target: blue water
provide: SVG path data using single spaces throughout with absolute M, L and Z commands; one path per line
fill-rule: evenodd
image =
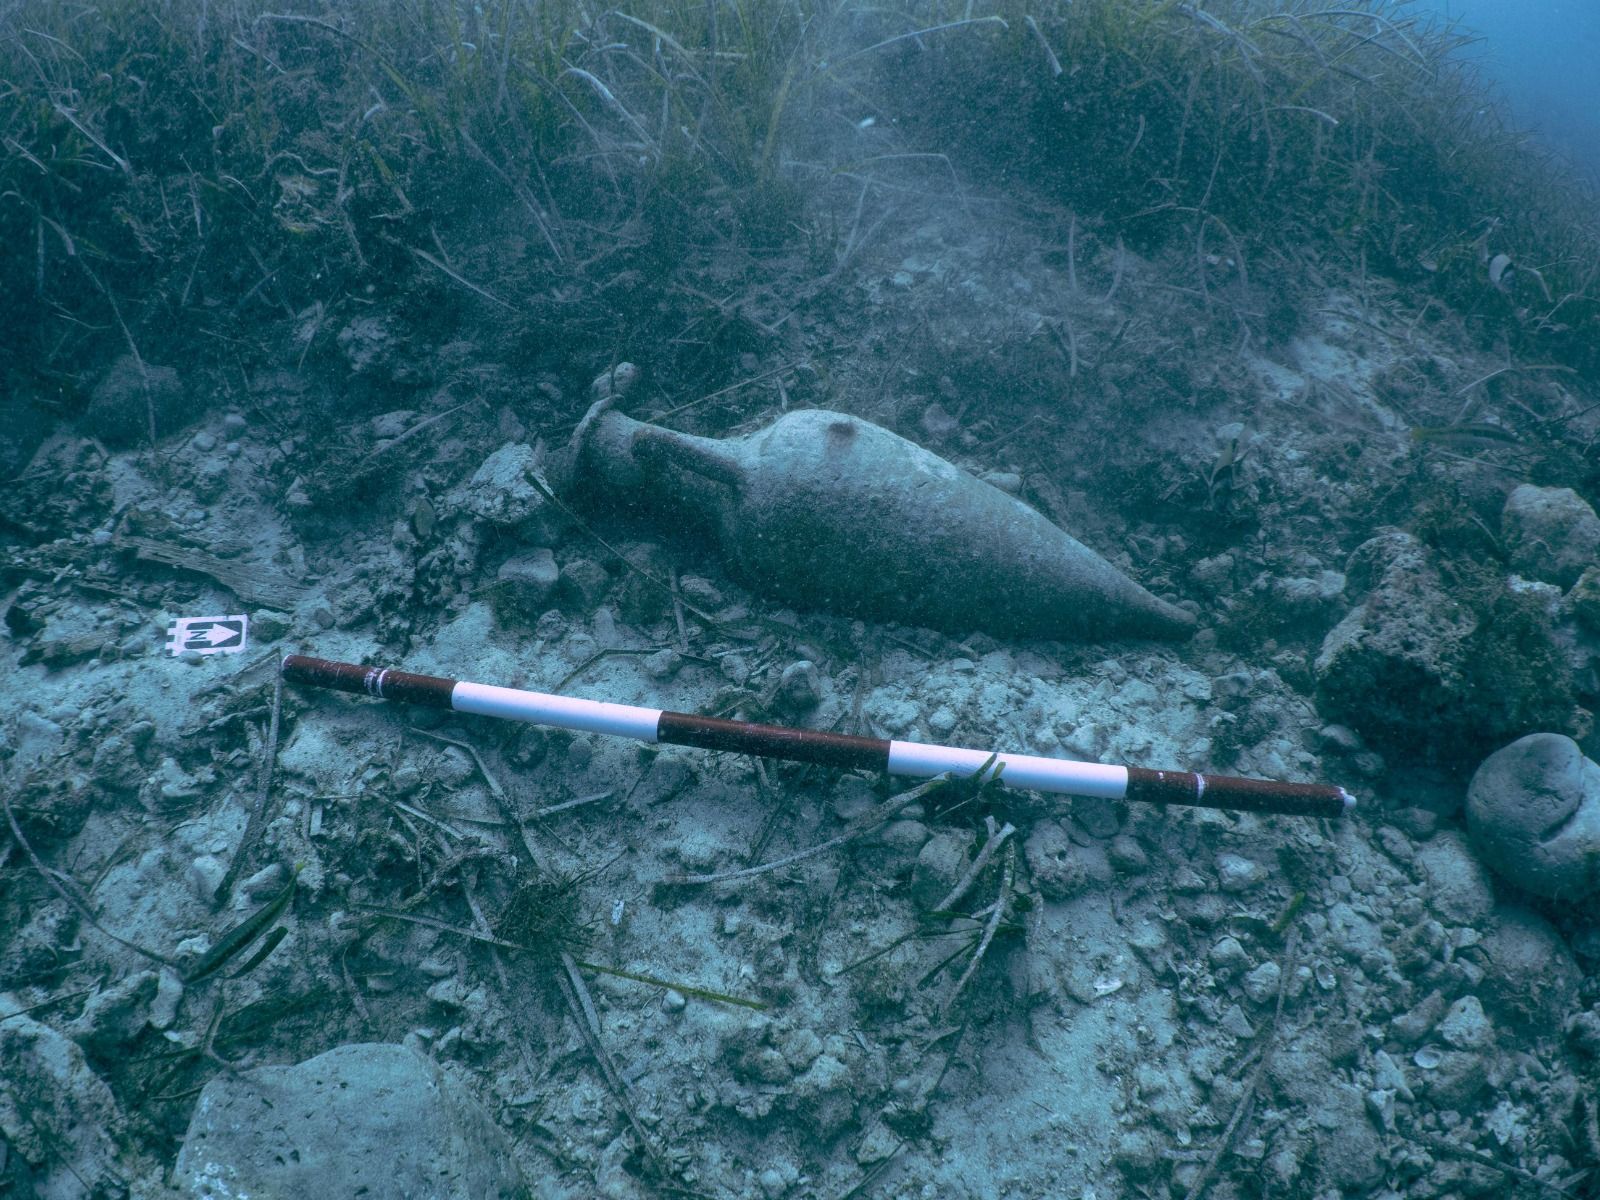
M 1518 125 L 1534 133 L 1592 179 L 1600 179 L 1600 0 L 1422 0 L 1420 7 L 1433 8 L 1484 39 L 1466 51 L 1504 91 Z

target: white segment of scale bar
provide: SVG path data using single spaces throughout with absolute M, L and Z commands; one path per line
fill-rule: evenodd
M 451 706 L 456 711 L 546 725 L 577 731 L 627 737 L 655 744 L 662 710 L 575 698 L 462 681 L 455 684 L 451 696 Z
M 1005 765 L 1002 780 L 1008 786 L 1047 792 L 1118 799 L 1127 795 L 1128 769 L 1124 766 L 1098 764 L 1028 755 L 1000 753 L 996 763 Z M 897 740 L 891 742 L 887 768 L 890 774 L 929 778 L 947 771 L 962 777 L 976 775 L 994 752 L 924 744 Z

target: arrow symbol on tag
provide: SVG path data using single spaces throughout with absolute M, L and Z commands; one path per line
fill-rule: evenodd
M 197 641 L 204 641 L 214 646 L 236 637 L 238 631 L 227 626 L 218 624 L 212 626 L 190 639 Z

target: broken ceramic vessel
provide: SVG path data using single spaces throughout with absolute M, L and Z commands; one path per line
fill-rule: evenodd
M 593 406 L 573 437 L 565 473 L 585 499 L 679 522 L 690 514 L 709 515 L 731 573 L 753 589 L 789 604 L 871 619 L 930 626 L 958 634 L 979 630 L 1003 636 L 1073 639 L 1109 637 L 1187 637 L 1195 627 L 1195 617 L 1150 593 L 1027 505 L 889 430 L 847 414 L 821 410 L 791 411 L 757 433 L 722 440 L 697 437 L 630 419 L 602 399 Z

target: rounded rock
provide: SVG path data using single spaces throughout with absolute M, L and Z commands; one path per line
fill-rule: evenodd
M 1569 587 L 1600 554 L 1600 519 L 1589 504 L 1571 488 L 1522 484 L 1509 495 L 1502 514 L 1502 530 L 1513 568 L 1529 577 Z
M 1600 765 L 1585 757 L 1573 739 L 1553 732 L 1526 735 L 1493 754 L 1481 764 L 1468 787 L 1467 820 L 1477 851 L 1494 871 L 1526 891 L 1545 898 L 1578 899 L 1600 891 Z

